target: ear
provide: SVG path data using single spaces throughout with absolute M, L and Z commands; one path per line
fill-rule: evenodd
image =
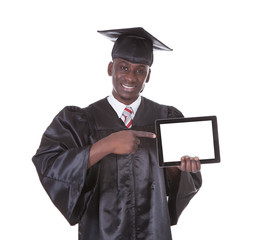
M 149 82 L 151 71 L 150 67 L 149 70 L 148 75 L 146 79 L 146 80 L 143 85 L 141 90 L 140 93 L 142 93 L 145 87 L 145 84 Z
M 108 75 L 111 76 L 112 76 L 112 74 L 113 62 L 110 62 L 108 65 Z
M 146 83 L 148 83 L 150 79 L 151 69 L 149 67 L 149 71 L 146 81 Z

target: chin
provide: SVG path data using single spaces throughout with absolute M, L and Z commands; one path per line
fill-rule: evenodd
M 119 96 L 119 98 L 117 98 L 119 101 L 126 105 L 129 105 L 135 101 L 138 97 L 139 96 L 135 96 L 129 97 L 130 96 L 125 96 L 121 95 L 123 96 Z

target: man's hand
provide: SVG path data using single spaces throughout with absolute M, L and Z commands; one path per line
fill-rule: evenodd
M 151 138 L 156 138 L 156 135 L 154 133 L 141 131 L 125 130 L 124 131 L 120 131 L 112 134 L 100 140 L 92 145 L 90 152 L 89 160 L 88 164 L 88 168 L 90 167 L 107 155 L 111 153 L 118 154 L 134 154 L 138 148 L 139 143 L 140 145 L 140 139 L 138 139 L 142 137 Z
M 108 143 L 111 149 L 112 149 L 111 152 L 117 154 L 134 154 L 137 150 L 140 143 L 140 139 L 138 139 L 142 137 L 151 138 L 156 138 L 156 136 L 154 133 L 141 131 L 125 130 L 124 131 L 120 131 L 112 134 L 108 137 Z
M 181 165 L 177 167 L 182 171 L 189 172 L 190 172 L 194 173 L 199 172 L 201 168 L 201 164 L 198 157 L 193 157 L 185 156 L 181 158 Z

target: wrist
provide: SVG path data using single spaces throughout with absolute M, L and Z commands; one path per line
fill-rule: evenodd
M 107 156 L 107 154 L 115 153 L 116 144 L 113 141 L 113 133 L 111 134 L 106 137 L 100 140 L 102 141 L 101 144 L 101 145 L 105 152 Z
M 89 167 L 93 165 L 109 154 L 112 153 L 113 150 L 111 149 L 113 148 L 111 144 L 108 144 L 111 142 L 109 136 L 100 140 L 93 144 L 90 150 L 89 164 L 88 165 Z

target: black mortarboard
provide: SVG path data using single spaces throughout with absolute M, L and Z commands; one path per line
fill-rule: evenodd
M 112 58 L 121 58 L 134 63 L 142 63 L 151 66 L 153 62 L 153 50 L 159 50 L 172 51 L 172 49 L 165 45 L 141 27 L 136 28 L 131 28 L 119 29 L 109 30 L 97 31 L 102 34 L 108 38 L 115 43 L 112 50 Z

